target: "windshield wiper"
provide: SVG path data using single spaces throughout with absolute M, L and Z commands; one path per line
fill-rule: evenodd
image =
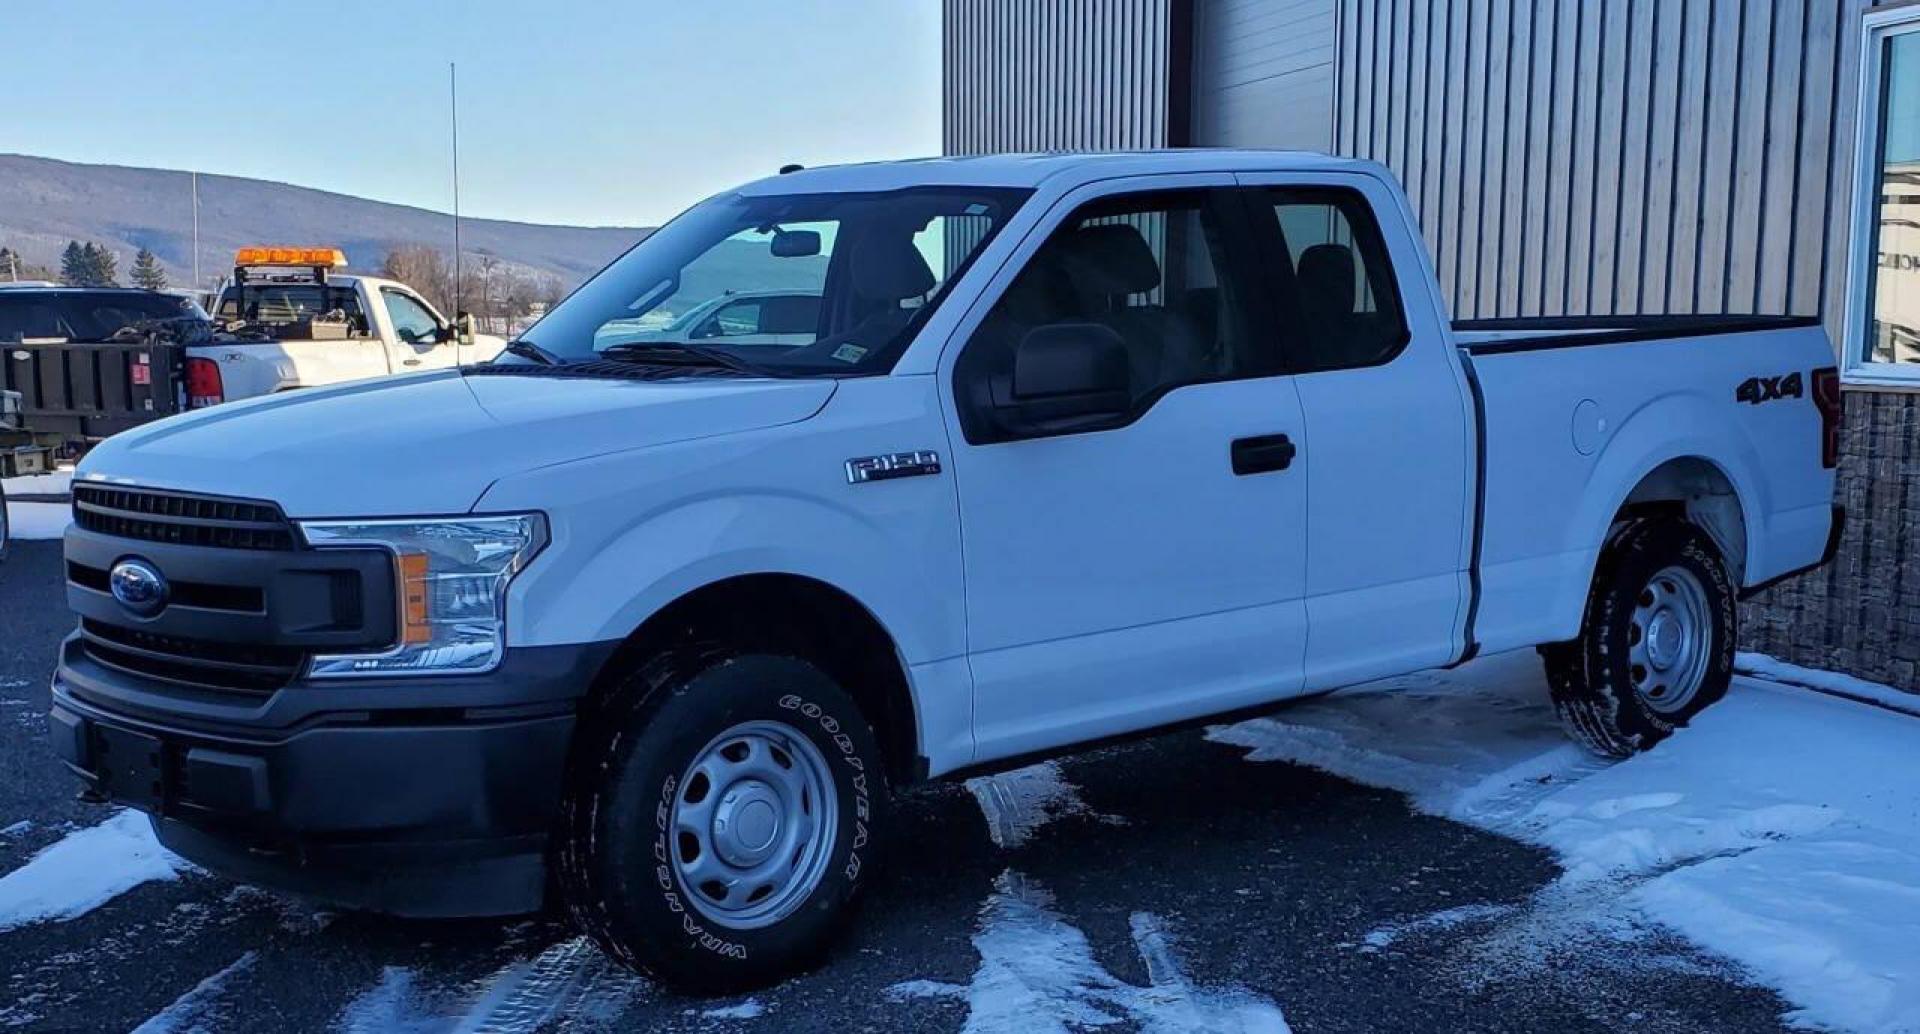
M 560 366 L 565 364 L 558 356 L 529 340 L 517 338 L 508 342 L 503 348 L 503 352 L 535 361 L 547 366 Z
M 697 345 L 671 342 L 643 342 L 612 345 L 600 351 L 605 357 L 651 364 L 719 368 L 754 376 L 778 377 L 782 375 L 726 351 Z

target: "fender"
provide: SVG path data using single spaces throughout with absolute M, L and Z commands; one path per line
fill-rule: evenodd
M 701 587 L 741 575 L 786 574 L 807 577 L 838 588 L 863 605 L 890 634 L 909 666 L 955 657 L 963 653 L 961 595 L 932 590 L 929 578 L 911 571 L 915 558 L 895 552 L 896 539 L 860 514 L 796 494 L 742 493 L 690 500 L 645 517 L 597 551 L 590 563 L 572 567 L 563 578 L 526 579 L 515 584 L 513 612 L 525 622 L 515 638 L 532 644 L 622 639 L 667 605 Z
M 1755 445 L 1737 423 L 1715 416 L 1725 402 L 1695 390 L 1659 395 L 1627 416 L 1604 444 L 1591 473 L 1581 503 L 1567 527 L 1564 550 L 1586 554 L 1587 560 L 1581 567 L 1589 584 L 1612 521 L 1633 491 L 1653 470 L 1674 459 L 1698 458 L 1712 465 L 1728 479 L 1739 503 L 1747 546 L 1746 570 L 1733 573 L 1736 584 L 1747 584 L 1753 571 L 1766 570 L 1764 522 L 1770 506 L 1763 478 L 1757 476 L 1763 462 Z M 1557 604 L 1552 626 L 1568 638 L 1578 632 L 1586 597 L 1583 585 L 1554 594 Z

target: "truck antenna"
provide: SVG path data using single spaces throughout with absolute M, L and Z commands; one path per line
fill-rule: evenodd
M 456 320 L 461 310 L 461 251 L 460 228 L 458 119 L 457 96 L 457 63 L 449 62 L 452 153 L 453 246 L 453 288 L 454 316 Z
M 197 171 L 190 171 L 190 182 L 192 217 L 192 250 L 193 290 L 198 291 L 204 287 L 201 277 L 200 252 L 199 199 Z

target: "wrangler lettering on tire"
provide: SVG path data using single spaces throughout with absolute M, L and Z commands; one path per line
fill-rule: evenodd
M 1725 695 L 1730 682 L 1737 622 L 1734 587 L 1718 550 L 1703 530 L 1679 520 L 1661 519 L 1636 522 L 1617 535 L 1603 552 L 1588 600 L 1580 639 L 1540 647 L 1555 707 L 1569 733 L 1589 749 L 1606 756 L 1625 757 L 1653 746 Z
M 853 699 L 821 671 L 796 657 L 736 654 L 712 647 L 675 652 L 648 662 L 583 718 L 565 800 L 558 869 L 563 899 L 579 925 L 614 957 L 677 986 L 724 993 L 759 986 L 817 961 L 850 916 L 871 871 L 871 846 L 885 791 L 877 739 Z

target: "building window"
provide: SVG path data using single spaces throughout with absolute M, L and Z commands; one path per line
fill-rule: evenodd
M 1848 380 L 1859 383 L 1920 385 L 1920 9 L 1904 9 L 1867 15 L 1863 24 L 1859 125 L 1861 134 L 1857 151 L 1845 351 Z

